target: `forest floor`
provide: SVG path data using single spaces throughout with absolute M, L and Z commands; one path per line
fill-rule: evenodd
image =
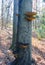
M 9 49 L 10 46 L 12 42 L 12 29 L 10 30 L 11 29 L 6 30 L 6 29 L 1 30 L 0 28 L 0 65 L 8 65 L 8 63 L 13 62 L 11 61 L 15 59 L 13 54 L 12 53 Z M 41 40 L 38 40 L 35 33 L 33 33 L 32 40 L 32 56 L 36 61 L 37 65 L 45 65 L 45 39 Z
M 45 39 L 39 40 L 38 39 L 35 33 L 33 33 L 32 38 L 32 57 L 36 60 L 37 64 L 38 65 L 45 65 Z

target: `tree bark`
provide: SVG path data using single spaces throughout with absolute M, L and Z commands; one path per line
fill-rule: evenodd
M 1 27 L 2 25 L 1 29 L 3 29 L 3 23 L 4 25 L 3 16 L 3 0 L 2 1 L 2 11 L 1 16 L 2 20 L 2 24 Z
M 10 48 L 14 51 L 16 50 L 16 46 L 17 36 L 17 31 L 18 19 L 18 15 L 17 17 L 18 11 L 18 6 L 19 0 L 14 0 L 14 8 L 13 19 L 13 37 L 12 44 Z
M 32 47 L 31 43 L 32 33 L 32 22 L 25 19 L 25 15 L 26 17 L 25 13 L 30 12 L 32 12 L 32 0 L 19 0 L 19 13 L 18 20 L 18 24 L 17 37 L 17 41 L 16 46 L 17 56 L 16 60 L 11 64 L 16 65 L 31 65 L 32 58 L 31 53 Z M 16 9 L 15 8 L 15 10 L 16 10 Z M 15 36 L 15 33 L 14 34 Z

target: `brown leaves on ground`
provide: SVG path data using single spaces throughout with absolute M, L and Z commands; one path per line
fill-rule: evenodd
M 0 65 L 6 65 L 15 59 L 13 54 L 12 53 L 11 49 L 10 51 L 9 48 L 12 42 L 12 38 L 9 36 L 9 32 L 8 34 L 6 29 L 2 30 L 0 30 Z M 11 33 L 12 33 L 12 32 L 11 31 Z
M 7 30 L 3 29 L 5 30 L 0 30 L 0 65 L 7 65 L 7 64 L 15 59 L 13 53 L 12 55 L 12 51 L 9 50 L 10 44 L 11 46 L 12 41 L 11 34 L 12 36 L 12 31 L 8 30 Z M 41 40 L 38 40 L 36 36 L 36 34 L 32 33 L 34 34 L 32 38 L 32 57 L 36 60 L 37 64 L 38 65 L 45 65 L 45 39 Z M 10 33 L 9 34 L 9 32 L 10 32 Z
M 39 40 L 38 40 L 36 36 L 33 36 L 32 41 L 32 48 L 33 46 L 32 51 L 32 55 L 35 60 L 36 60 L 37 64 L 38 65 L 45 65 L 45 39 Z M 34 35 L 35 35 L 35 34 L 34 33 Z

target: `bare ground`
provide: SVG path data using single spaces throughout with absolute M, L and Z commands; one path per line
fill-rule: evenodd
M 8 30 L 10 29 L 6 30 L 7 29 L 2 30 L 0 28 L 0 65 L 8 65 L 8 63 L 9 63 L 13 60 L 15 59 L 13 54 L 12 53 L 9 49 L 10 46 L 12 42 L 12 30 Z M 36 60 L 37 64 L 38 65 L 45 65 L 45 39 L 41 40 L 41 41 L 37 39 L 36 35 L 34 34 L 36 33 L 33 33 L 32 42 L 32 57 Z M 10 33 L 9 34 L 9 32 L 10 32 Z

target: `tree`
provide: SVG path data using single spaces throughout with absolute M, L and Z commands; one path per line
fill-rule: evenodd
M 10 48 L 11 49 L 12 49 L 15 54 L 16 47 L 17 37 L 17 31 L 18 19 L 18 15 L 17 17 L 18 11 L 18 6 L 19 0 L 14 0 L 14 8 L 13 19 L 13 37 L 12 44 Z
M 5 17 L 6 21 L 5 22 L 5 28 L 7 28 L 7 24 L 11 21 L 9 20 L 10 16 L 10 9 L 12 2 L 11 0 L 9 1 L 10 0 L 6 1 L 4 2 L 6 2 L 5 7 L 5 12 L 7 13 L 3 14 L 7 17 Z
M 45 38 L 45 8 L 42 8 L 42 13 L 40 17 L 40 21 L 41 21 L 39 25 L 39 27 L 40 28 L 36 29 L 37 36 L 40 41 L 42 38 Z
M 2 25 L 1 29 L 3 29 L 3 21 L 4 23 L 3 18 L 3 0 L 2 1 L 2 12 L 1 16 L 2 20 Z
M 14 0 L 14 13 L 13 26 L 13 36 L 14 34 L 13 39 L 13 44 L 17 43 L 16 44 L 16 48 L 17 56 L 15 60 L 13 60 L 15 61 L 10 64 L 13 65 L 31 65 L 32 58 L 31 53 L 32 45 L 31 44 L 32 30 L 32 22 L 27 20 L 26 17 L 25 13 L 26 14 L 28 12 L 32 12 L 32 0 L 18 0 L 19 2 L 19 13 L 18 20 L 16 14 L 17 11 L 16 6 L 17 8 L 16 4 L 17 0 Z M 17 26 L 16 22 L 17 24 L 17 19 L 18 21 L 18 26 Z M 17 29 L 17 27 L 18 27 L 18 28 Z M 15 35 L 16 35 L 16 36 L 15 37 Z

